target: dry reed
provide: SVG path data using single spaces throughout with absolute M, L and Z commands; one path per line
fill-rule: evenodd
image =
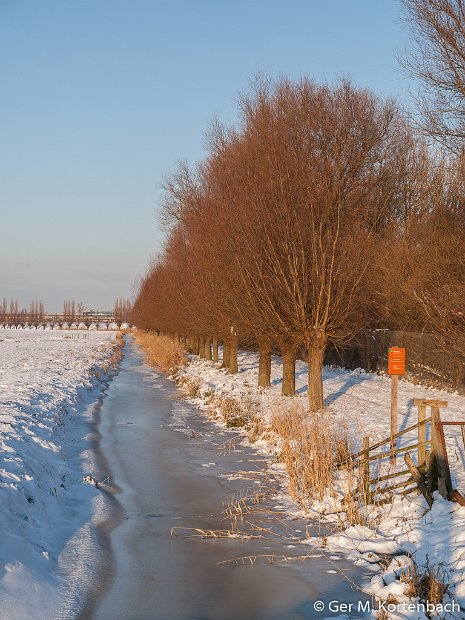
M 301 404 L 297 403 L 287 408 L 275 410 L 272 416 L 272 429 L 281 439 L 282 444 L 281 453 L 281 459 L 284 463 L 289 477 L 289 489 L 294 498 L 302 504 L 307 505 L 313 500 L 323 500 L 326 493 L 332 490 L 334 478 L 334 464 L 341 450 L 341 446 L 347 446 L 347 440 L 341 437 L 340 432 L 335 430 L 326 412 L 308 413 Z
M 437 566 L 427 563 L 426 567 L 422 570 L 412 561 L 408 571 L 400 577 L 401 582 L 406 583 L 405 595 L 411 598 L 417 598 L 426 603 L 436 606 L 442 603 L 444 596 L 448 590 L 448 585 L 446 582 L 446 575 L 442 565 Z
M 213 395 L 210 399 L 208 413 L 211 418 L 215 419 L 219 418 L 223 420 L 228 428 L 243 428 L 248 427 L 256 412 L 258 406 L 254 401 L 249 398 L 236 399 L 232 397 L 221 395 Z
M 192 399 L 197 398 L 201 396 L 201 383 L 200 379 L 192 377 L 180 375 L 182 376 L 176 375 L 174 378 L 177 384 L 187 398 Z
M 136 331 L 135 336 L 136 341 L 146 354 L 149 364 L 155 366 L 160 370 L 164 372 L 175 372 L 179 367 L 187 365 L 187 355 L 180 345 L 170 338 L 166 336 L 158 336 L 152 333 Z

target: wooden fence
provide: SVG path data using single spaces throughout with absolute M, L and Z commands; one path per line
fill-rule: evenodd
M 418 411 L 418 419 L 417 423 L 372 445 L 369 437 L 364 437 L 361 450 L 338 463 L 338 468 L 348 468 L 357 473 L 358 486 L 350 495 L 350 497 L 366 504 L 375 503 L 385 503 L 391 501 L 395 492 L 405 495 L 418 491 L 422 493 L 431 507 L 434 493 L 437 489 L 444 498 L 451 499 L 465 505 L 465 499 L 453 489 L 444 434 L 444 425 L 460 425 L 465 448 L 465 422 L 441 422 L 440 408 L 447 407 L 447 401 L 427 399 L 413 399 Z M 416 437 L 413 442 L 399 448 L 397 447 L 398 439 L 416 430 Z M 405 468 L 397 469 L 398 455 L 403 455 Z M 431 415 L 427 417 L 428 407 Z M 383 469 L 387 469 L 386 473 L 382 473 Z M 402 479 L 395 483 L 394 479 Z

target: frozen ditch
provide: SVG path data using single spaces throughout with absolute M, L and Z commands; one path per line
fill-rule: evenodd
M 110 533 L 109 588 L 103 579 L 100 597 L 90 602 L 81 617 L 98 620 L 140 618 L 182 620 L 197 618 L 220 620 L 242 618 L 262 620 L 335 617 L 332 613 L 315 611 L 314 602 L 336 600 L 356 605 L 367 598 L 351 586 L 349 578 L 357 584 L 370 579 L 369 568 L 356 567 L 338 554 L 323 552 L 298 543 L 305 535 L 306 522 L 286 517 L 282 503 L 269 489 L 273 487 L 264 458 L 251 448 L 239 446 L 234 450 L 229 450 L 237 435 L 208 423 L 193 405 L 177 399 L 174 385 L 145 365 L 141 354 L 131 340 L 128 344 L 120 373 L 115 378 L 101 408 L 100 445 L 112 475 L 111 482 L 121 490 L 115 495 L 123 510 L 121 522 Z M 199 532 L 232 530 L 233 515 L 245 494 L 257 500 L 237 523 L 236 538 L 197 537 Z M 235 558 L 245 558 L 243 566 L 227 561 Z M 304 554 L 309 556 L 303 563 L 291 560 Z M 291 561 L 269 563 L 284 555 Z M 316 525 L 309 534 L 316 535 Z

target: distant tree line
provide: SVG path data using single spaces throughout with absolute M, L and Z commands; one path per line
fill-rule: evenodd
M 129 323 L 131 318 L 132 304 L 130 299 L 119 298 L 115 301 L 113 313 L 115 320 L 118 324 L 125 323 Z
M 39 300 L 33 300 L 30 305 L 29 309 L 25 308 L 19 308 L 18 300 L 13 298 L 9 301 L 5 297 L 0 307 L 0 324 L 23 324 L 27 323 L 34 325 L 41 323 L 51 318 L 59 318 L 64 322 L 70 323 L 83 320 L 85 308 L 83 302 L 77 302 L 73 299 L 65 299 L 63 303 L 63 310 L 61 315 L 58 313 L 47 313 L 44 309 L 44 304 Z M 119 324 L 126 322 L 129 323 L 132 309 L 131 301 L 128 299 L 119 298 L 115 301 L 113 313 L 115 321 Z
M 463 351 L 465 343 L 465 156 L 464 152 L 465 122 L 465 14 L 463 0 L 405 0 L 404 5 L 420 53 L 409 56 L 404 64 L 423 81 L 419 119 L 423 120 L 420 132 L 414 118 L 409 120 L 393 99 L 383 99 L 345 79 L 333 85 L 317 83 L 307 77 L 300 80 L 257 78 L 248 92 L 239 97 L 239 120 L 233 128 L 214 123 L 207 137 L 207 157 L 194 167 L 182 162 L 165 181 L 162 220 L 166 233 L 165 245 L 141 281 L 132 316 L 139 327 L 188 337 L 191 348 L 205 357 L 217 356 L 218 341 L 223 341 L 223 364 L 236 373 L 238 343 L 257 347 L 260 353 L 259 386 L 269 386 L 271 352 L 279 348 L 283 358 L 283 394 L 294 394 L 296 352 L 304 346 L 308 354 L 309 407 L 315 411 L 323 406 L 321 370 L 326 346 L 344 347 L 362 328 L 437 331 L 445 345 Z
M 34 323 L 42 321 L 45 315 L 43 303 L 39 300 L 33 300 L 30 305 L 29 309 L 25 308 L 19 308 L 18 300 L 12 298 L 8 304 L 8 299 L 4 298 L 2 304 L 0 307 L 0 324 L 5 323 L 26 323 L 24 322 Z

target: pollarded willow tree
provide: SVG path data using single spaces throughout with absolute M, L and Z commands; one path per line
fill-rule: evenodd
M 239 245 L 235 254 L 234 269 L 242 280 L 249 303 L 241 302 L 243 315 L 250 317 L 250 323 L 261 327 L 261 333 L 277 340 L 293 372 L 293 357 L 297 348 L 303 344 L 308 350 L 310 409 L 317 410 L 323 406 L 322 369 L 324 351 L 328 343 L 343 344 L 365 323 L 363 286 L 365 275 L 372 259 L 374 243 L 398 209 L 396 185 L 403 171 L 401 164 L 409 131 L 392 101 L 381 102 L 375 96 L 344 81 L 332 88 L 305 79 L 296 84 L 283 80 L 274 84 L 259 82 L 254 90 L 241 100 L 242 122 L 240 134 L 243 144 L 241 163 L 231 168 L 222 184 L 229 189 L 223 204 L 234 212 L 240 226 Z
M 323 354 L 328 343 L 343 344 L 366 322 L 366 272 L 371 268 L 374 248 L 386 225 L 399 214 L 399 179 L 404 173 L 408 146 L 414 142 L 393 101 L 384 101 L 344 80 L 334 86 L 319 85 L 306 78 L 296 83 L 283 79 L 274 82 L 258 79 L 250 91 L 240 98 L 239 123 L 232 130 L 216 125 L 210 135 L 208 157 L 192 172 L 182 164 L 168 180 L 163 214 L 168 234 L 161 267 L 166 279 L 153 307 L 159 323 L 170 325 L 170 330 L 221 337 L 232 353 L 230 368 L 234 372 L 238 339 L 255 341 L 260 346 L 260 384 L 269 384 L 269 362 L 272 346 L 278 344 L 283 354 L 284 366 L 283 394 L 294 393 L 295 355 L 299 346 L 307 348 L 309 365 L 308 389 L 310 410 L 323 408 L 322 373 Z

